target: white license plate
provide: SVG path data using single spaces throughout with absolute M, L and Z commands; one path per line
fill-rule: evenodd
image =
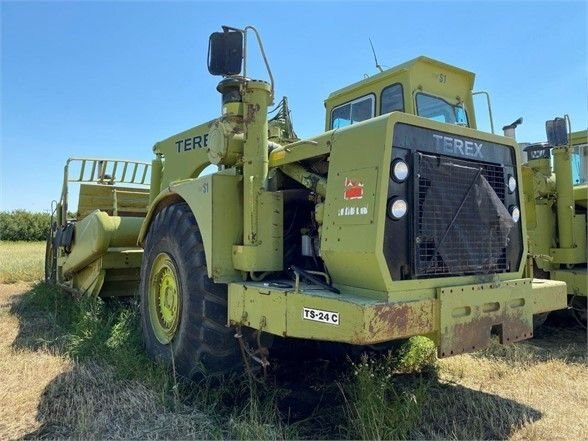
M 339 313 L 304 307 L 302 316 L 304 320 L 309 320 L 334 325 L 339 325 Z

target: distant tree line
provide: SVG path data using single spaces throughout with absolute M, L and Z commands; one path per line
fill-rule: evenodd
M 15 210 L 13 211 L 0 211 L 0 240 L 9 241 L 42 241 L 46 240 L 50 225 L 50 215 L 47 213 L 36 213 L 23 210 Z

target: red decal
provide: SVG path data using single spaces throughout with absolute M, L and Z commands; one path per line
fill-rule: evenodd
M 361 181 L 357 180 L 353 180 L 346 177 L 345 182 L 344 199 L 347 200 L 362 199 L 364 191 L 364 185 Z

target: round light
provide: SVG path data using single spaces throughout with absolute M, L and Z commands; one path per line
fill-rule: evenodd
M 392 219 L 397 220 L 403 217 L 407 212 L 408 207 L 406 201 L 402 199 L 395 199 L 389 206 L 389 214 Z
M 401 183 L 405 181 L 408 176 L 409 172 L 408 165 L 402 159 L 398 159 L 393 162 L 392 167 L 392 177 L 396 182 Z
M 519 221 L 520 217 L 520 209 L 516 206 L 512 206 L 510 209 L 510 213 L 514 222 L 516 223 Z
M 516 180 L 513 176 L 509 176 L 508 181 L 508 188 L 510 193 L 512 193 L 516 190 L 517 184 Z

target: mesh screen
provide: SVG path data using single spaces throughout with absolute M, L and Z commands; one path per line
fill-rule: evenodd
M 499 165 L 487 164 L 417 153 L 417 167 L 416 244 L 416 276 L 455 275 L 503 272 L 508 270 L 506 248 L 510 231 L 514 225 L 511 215 L 503 204 L 505 193 L 504 169 Z

